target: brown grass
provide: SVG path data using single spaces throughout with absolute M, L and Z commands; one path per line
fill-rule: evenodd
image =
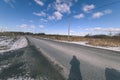
M 120 46 L 120 41 L 119 40 L 111 39 L 89 39 L 88 43 L 89 41 L 89 44 L 96 46 L 100 46 L 109 47 L 116 47 Z
M 98 46 L 111 47 L 116 47 L 120 46 L 120 40 L 115 38 L 110 37 L 112 38 L 90 38 L 92 37 L 87 38 L 80 36 L 70 36 L 69 41 L 76 41 L 74 42 L 81 41 L 87 41 L 88 43 L 89 44 L 94 46 Z M 68 41 L 68 37 L 64 35 L 44 35 L 40 36 L 36 36 L 37 38 L 41 37 L 46 38 L 57 40 L 59 40 Z

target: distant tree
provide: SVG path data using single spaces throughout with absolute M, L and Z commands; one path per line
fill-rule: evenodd
M 87 38 L 92 37 L 90 36 L 92 35 L 88 34 L 84 36 Z

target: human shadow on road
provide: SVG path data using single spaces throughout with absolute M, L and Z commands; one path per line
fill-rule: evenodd
M 106 80 L 120 80 L 120 71 L 118 71 L 114 69 L 110 68 L 106 68 L 105 71 Z
M 82 80 L 82 78 L 80 70 L 80 61 L 75 57 L 77 56 L 73 56 L 72 60 L 70 62 L 71 67 L 70 72 L 68 79 L 69 80 Z

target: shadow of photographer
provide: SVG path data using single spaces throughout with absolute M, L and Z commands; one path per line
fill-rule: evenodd
M 70 72 L 68 79 L 69 80 L 82 80 L 82 78 L 80 70 L 80 62 L 77 58 L 76 56 L 73 56 L 72 60 L 70 62 L 71 67 Z
M 105 71 L 106 80 L 120 80 L 120 71 L 118 71 L 114 69 L 110 68 L 106 68 Z
M 72 60 L 70 62 L 71 67 L 70 72 L 68 78 L 68 80 L 82 80 L 82 77 L 80 69 L 80 62 L 77 58 L 76 56 L 73 56 Z M 120 71 L 117 70 L 112 68 L 106 68 L 105 70 L 105 74 L 106 80 L 120 80 Z

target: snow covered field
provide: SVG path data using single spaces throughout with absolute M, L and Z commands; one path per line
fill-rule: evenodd
M 25 47 L 28 45 L 26 38 L 24 37 L 15 38 L 11 37 L 0 37 L 0 52 L 4 52 L 18 49 Z

